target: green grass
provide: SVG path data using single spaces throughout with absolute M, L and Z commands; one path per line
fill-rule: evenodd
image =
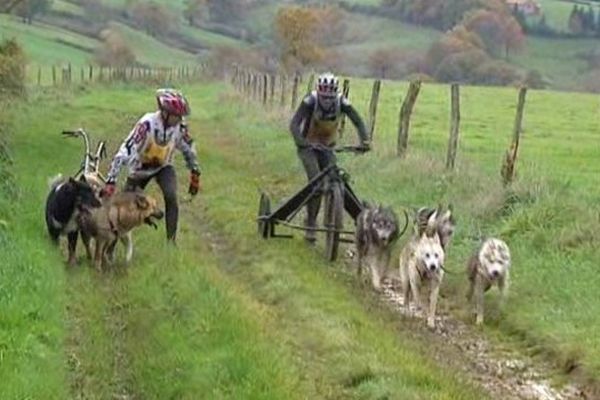
M 68 45 L 70 43 L 79 46 L 83 46 L 92 50 L 98 45 L 98 41 L 69 31 L 36 22 L 32 25 L 23 24 L 18 18 L 6 15 L 0 15 L 0 38 L 15 38 L 23 45 L 30 62 L 47 65 L 52 64 L 57 64 L 57 65 L 70 63 L 78 65 L 83 65 L 89 63 L 91 53 L 82 50 Z
M 128 270 L 100 275 L 84 265 L 72 271 L 63 266 L 63 257 L 46 243 L 42 213 L 47 177 L 57 172 L 70 173 L 78 165 L 82 143 L 60 138 L 60 129 L 83 125 L 96 139 L 106 138 L 112 153 L 141 112 L 153 108 L 153 88 L 136 87 L 80 89 L 74 93 L 32 94 L 30 103 L 21 109 L 11 138 L 16 182 L 23 196 L 9 208 L 7 239 L 12 257 L 23 261 L 9 263 L 2 269 L 0 343 L 3 398 L 111 398 L 116 397 L 193 399 L 198 397 L 239 399 L 327 398 L 482 399 L 483 395 L 462 381 L 453 369 L 438 366 L 431 358 L 425 339 L 415 337 L 386 311 L 377 308 L 354 284 L 326 267 L 322 257 L 296 241 L 279 245 L 257 239 L 254 225 L 256 186 L 265 177 L 272 179 L 270 171 L 278 157 L 273 152 L 258 164 L 250 152 L 260 148 L 289 148 L 288 138 L 271 125 L 266 130 L 257 117 L 236 107 L 222 108 L 222 84 L 204 84 L 186 88 L 195 110 L 190 123 L 197 140 L 205 175 L 206 192 L 192 204 L 183 206 L 178 250 L 165 248 L 163 226 L 156 232 L 144 227 L 135 234 L 135 260 Z M 295 177 L 290 184 L 300 182 L 295 163 L 288 163 L 274 177 Z M 186 183 L 185 174 L 180 174 L 181 193 Z M 240 136 L 240 132 L 257 133 L 253 138 Z M 149 192 L 157 196 L 156 188 L 151 186 Z M 0 256 L 7 257 L 4 245 Z
M 206 30 L 200 29 L 183 24 L 180 29 L 183 34 L 189 37 L 199 40 L 203 43 L 211 47 L 214 46 L 222 46 L 243 47 L 244 43 L 238 40 L 219 34 L 211 32 Z
M 56 11 L 63 12 L 78 16 L 84 16 L 84 11 L 82 7 L 73 3 L 67 1 L 61 0 L 54 0 L 52 3 L 52 10 Z
M 176 13 L 181 11 L 185 8 L 186 0 L 157 0 L 156 3 L 165 5 L 172 11 Z M 126 0 L 103 0 L 104 3 L 115 7 L 124 7 L 128 4 Z
M 191 64 L 198 61 L 194 55 L 161 43 L 140 31 L 135 30 L 119 23 L 110 22 L 110 26 L 120 32 L 128 44 L 134 51 L 137 61 L 143 63 L 156 66 L 170 66 L 187 64 Z

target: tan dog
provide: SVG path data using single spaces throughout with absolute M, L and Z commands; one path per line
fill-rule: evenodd
M 501 293 L 501 307 L 505 300 L 508 288 L 509 280 L 509 271 L 511 263 L 511 256 L 508 246 L 504 241 L 494 238 L 489 238 L 484 241 L 477 251 L 469 260 L 467 266 L 467 272 L 470 283 L 467 298 L 470 302 L 475 294 L 476 312 L 476 324 L 479 325 L 483 323 L 484 304 L 484 293 L 490 289 L 492 285 L 497 285 Z
M 415 303 L 420 310 L 424 310 L 420 292 L 421 287 L 425 284 L 429 286 L 429 309 L 427 315 L 427 323 L 429 327 L 433 328 L 439 290 L 444 274 L 443 266 L 445 254 L 437 228 L 437 211 L 429 216 L 421 235 L 417 234 L 412 237 L 402 250 L 399 261 L 400 274 L 404 304 L 408 310 L 411 294 Z
M 131 236 L 131 231 L 145 223 L 156 227 L 154 219 L 160 219 L 165 215 L 159 208 L 155 199 L 142 192 L 122 192 L 114 194 L 111 198 L 104 200 L 102 207 L 95 209 L 90 209 L 86 212 L 81 214 L 78 220 L 81 230 L 95 240 L 95 248 L 94 263 L 97 269 L 101 271 L 103 264 L 107 261 L 113 262 L 116 242 L 120 240 L 126 248 L 126 262 L 130 263 L 133 253 L 133 246 Z

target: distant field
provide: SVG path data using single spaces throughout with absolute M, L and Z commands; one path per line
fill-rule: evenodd
M 192 27 L 186 24 L 182 24 L 180 28 L 181 32 L 185 35 L 192 38 L 199 40 L 209 46 L 223 46 L 244 47 L 246 43 L 236 39 L 230 37 L 215 33 L 205 30 Z
M 52 3 L 52 9 L 57 11 L 69 13 L 75 15 L 83 15 L 84 12 L 82 7 L 73 3 L 63 0 L 54 0 Z
M 166 45 L 139 31 L 130 28 L 122 24 L 116 23 L 111 23 L 111 26 L 119 31 L 134 51 L 137 61 L 148 64 L 161 66 L 178 65 L 196 62 L 197 58 L 191 54 L 175 48 Z
M 99 42 L 93 39 L 65 30 L 36 22 L 32 25 L 28 25 L 23 23 L 17 18 L 5 15 L 0 15 L 0 38 L 9 38 L 14 37 L 23 45 L 30 61 L 34 63 L 49 64 L 64 64 L 69 63 L 80 65 L 89 63 L 90 53 L 73 46 L 82 46 L 92 50 L 97 46 Z

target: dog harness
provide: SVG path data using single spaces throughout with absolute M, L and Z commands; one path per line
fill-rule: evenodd
M 316 92 L 314 92 L 310 95 L 314 98 L 314 108 L 306 136 L 309 143 L 317 143 L 325 145 L 331 145 L 337 140 L 338 132 L 342 114 L 341 111 L 341 104 L 342 98 L 341 93 L 337 95 L 334 105 L 331 111 L 324 111 L 319 105 Z
M 171 141 L 164 145 L 159 145 L 156 141 L 153 135 L 150 136 L 141 156 L 141 160 L 142 166 L 146 168 L 159 167 L 164 166 L 173 150 L 175 144 Z

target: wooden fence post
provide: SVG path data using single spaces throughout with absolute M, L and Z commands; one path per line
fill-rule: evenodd
M 54 64 L 52 67 L 52 78 L 53 86 L 56 86 L 56 67 Z
M 273 74 L 271 74 L 269 78 L 270 78 L 270 99 L 269 101 L 272 106 L 274 102 L 275 92 L 275 75 Z
M 286 91 L 287 75 L 280 75 L 280 85 L 281 89 L 280 104 L 281 107 L 285 106 L 285 95 Z
M 450 132 L 446 164 L 446 170 L 454 170 L 458 144 L 460 118 L 460 105 L 459 86 L 456 82 L 451 85 L 451 117 Z
M 262 85 L 263 86 L 262 89 L 263 93 L 262 94 L 262 101 L 263 105 L 266 105 L 267 104 L 268 96 L 268 78 L 267 74 L 263 74 Z
M 373 140 L 374 132 L 376 121 L 376 117 L 379 97 L 381 85 L 381 80 L 376 79 L 373 84 L 371 98 L 369 106 L 369 122 L 368 131 L 370 140 Z
M 37 83 L 38 86 L 41 86 L 42 72 L 42 67 L 40 66 L 38 66 Z
M 508 151 L 507 150 L 501 171 L 501 175 L 505 186 L 509 185 L 514 180 L 515 172 L 515 167 L 522 130 L 522 121 L 525 103 L 527 89 L 526 87 L 522 87 L 519 92 L 514 128 L 512 142 Z
M 399 119 L 399 127 L 397 149 L 397 155 L 403 158 L 406 154 L 408 143 L 410 120 L 413 108 L 419 93 L 421 85 L 421 80 L 417 80 L 411 82 L 406 96 L 401 107 Z
M 344 79 L 343 84 L 342 94 L 343 98 L 348 99 L 350 87 L 350 80 L 348 79 Z M 340 138 L 343 137 L 343 133 L 344 135 L 346 121 L 345 114 L 342 114 L 341 119 L 339 131 L 339 134 Z
M 297 72 L 294 77 L 292 92 L 292 96 L 291 105 L 292 110 L 295 110 L 297 102 L 298 92 L 299 79 L 299 75 Z
M 252 99 L 255 101 L 258 95 L 258 81 L 257 77 L 253 72 L 252 77 L 252 87 L 253 85 L 252 92 Z

